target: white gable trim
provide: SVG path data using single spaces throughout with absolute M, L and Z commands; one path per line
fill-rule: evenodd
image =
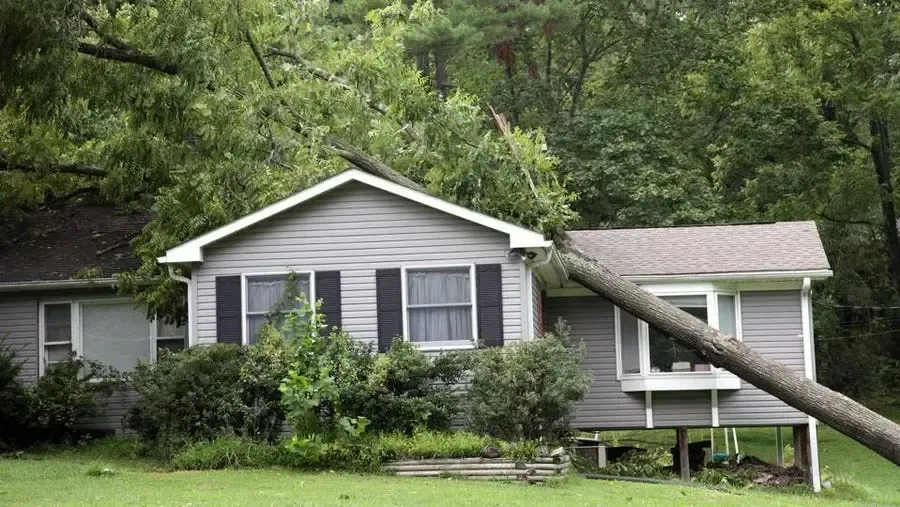
M 162 263 L 180 263 L 203 262 L 203 247 L 242 230 L 255 224 L 352 181 L 356 181 L 480 225 L 509 235 L 511 248 L 530 248 L 549 247 L 552 243 L 541 234 L 485 215 L 356 169 L 349 169 L 295 194 L 173 248 L 168 250 L 164 256 L 157 259 Z

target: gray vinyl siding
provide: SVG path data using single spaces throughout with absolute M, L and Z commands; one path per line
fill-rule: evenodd
M 653 424 L 655 428 L 694 427 L 710 427 L 712 423 L 712 414 L 711 395 L 710 391 L 657 391 L 652 393 L 652 410 Z
M 137 392 L 130 387 L 125 387 L 112 393 L 108 396 L 102 396 L 98 398 L 97 408 L 98 412 L 95 416 L 83 418 L 78 422 L 78 427 L 82 429 L 111 431 L 117 433 L 124 433 L 123 417 L 138 403 L 139 399 Z
M 800 374 L 804 374 L 804 351 L 802 335 L 801 296 L 799 290 L 740 292 L 741 303 L 742 334 L 744 343 L 765 356 L 783 363 Z M 718 395 L 720 424 L 724 426 L 741 425 L 766 425 L 807 423 L 807 417 L 801 412 L 790 407 L 776 398 L 742 381 L 742 389 L 735 391 L 720 391 Z
M 0 343 L 14 352 L 18 361 L 22 362 L 23 368 L 20 375 L 23 381 L 31 383 L 37 380 L 39 372 L 38 337 L 38 301 L 36 297 L 24 295 L 10 294 L 0 296 Z
M 374 342 L 377 338 L 377 328 L 375 269 L 408 266 L 433 266 L 461 264 L 501 264 L 504 338 L 507 343 L 520 339 L 523 332 L 523 310 L 521 261 L 508 258 L 509 239 L 506 235 L 354 181 L 251 227 L 204 249 L 204 262 L 195 270 L 197 278 L 197 333 L 199 344 L 216 342 L 215 277 L 262 272 L 341 270 L 342 311 L 343 329 L 356 339 Z
M 572 337 L 583 341 L 586 349 L 584 367 L 593 374 L 593 380 L 588 392 L 579 408 L 573 425 L 577 428 L 590 429 L 641 428 L 646 426 L 645 393 L 623 393 L 616 372 L 614 317 L 613 305 L 603 298 L 590 296 L 548 298 L 545 310 L 550 323 L 561 317 L 571 326 Z

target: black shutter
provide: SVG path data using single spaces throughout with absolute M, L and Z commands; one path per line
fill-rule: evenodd
M 217 339 L 218 343 L 227 343 L 242 344 L 241 300 L 241 276 L 225 276 L 216 278 L 215 286 L 216 308 L 216 319 Z
M 341 301 L 341 275 L 340 271 L 327 271 L 325 272 L 315 272 L 315 295 L 317 300 L 321 298 L 322 302 L 321 311 L 325 317 L 326 330 L 324 331 L 326 336 L 329 334 L 332 328 L 336 327 L 340 328 L 342 324 Z
M 504 346 L 503 327 L 501 265 L 497 264 L 490 265 L 476 265 L 476 272 L 477 304 L 478 332 L 479 340 L 487 347 Z
M 403 334 L 401 269 L 384 269 L 376 270 L 376 291 L 378 352 L 384 352 L 388 350 L 394 338 Z

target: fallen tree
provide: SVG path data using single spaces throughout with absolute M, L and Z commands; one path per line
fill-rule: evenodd
M 646 291 L 607 268 L 599 261 L 587 255 L 577 248 L 564 232 L 554 235 L 554 242 L 571 279 L 696 351 L 716 366 L 727 370 L 760 389 L 782 400 L 787 404 L 812 416 L 871 449 L 896 464 L 900 465 L 900 426 L 853 400 L 797 373 L 780 363 L 764 356 L 733 337 L 721 333 L 704 322 Z M 373 174 L 399 184 L 423 190 L 419 185 L 410 185 L 410 180 L 382 163 L 369 162 L 359 167 Z M 356 157 L 363 155 L 357 151 Z

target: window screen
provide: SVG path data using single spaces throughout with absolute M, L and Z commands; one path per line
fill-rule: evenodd
M 119 303 L 85 303 L 81 305 L 82 348 L 81 355 L 88 359 L 94 360 L 113 367 L 121 371 L 131 371 L 140 360 L 150 360 L 152 343 L 150 333 L 150 325 L 143 312 L 135 307 L 129 301 Z

